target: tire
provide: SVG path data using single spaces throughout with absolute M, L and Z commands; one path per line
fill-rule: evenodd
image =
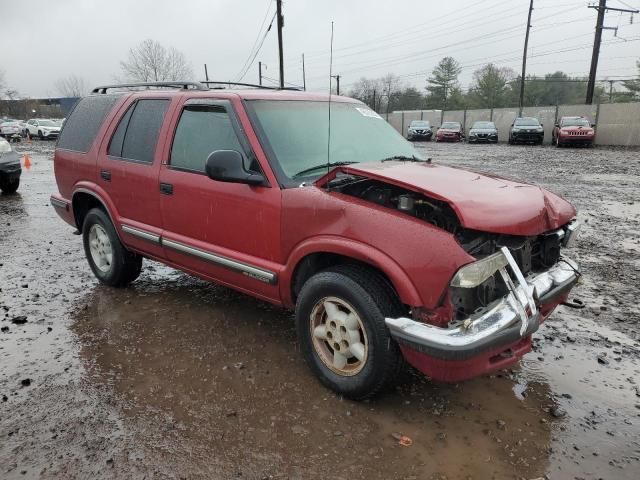
M 7 180 L 9 179 L 0 179 L 0 189 L 3 193 L 4 194 L 8 195 L 9 194 L 13 194 L 18 190 L 20 181 L 19 178 L 12 181 Z
M 397 378 L 404 364 L 398 345 L 393 341 L 385 324 L 385 316 L 402 316 L 403 308 L 386 280 L 376 272 L 368 268 L 354 265 L 340 265 L 314 275 L 303 285 L 296 306 L 296 324 L 298 337 L 305 361 L 322 384 L 339 394 L 355 400 L 362 400 L 375 395 Z M 344 328 L 339 316 L 331 317 L 326 307 L 327 303 L 335 305 L 343 318 L 354 317 L 344 315 L 348 309 L 355 313 L 357 328 L 349 327 L 349 321 L 344 323 L 348 330 Z M 342 350 L 342 357 L 348 363 L 336 366 L 336 350 Z M 359 345 L 363 359 L 359 359 L 351 347 Z M 321 338 L 314 334 L 319 326 L 327 337 Z M 330 345 L 331 340 L 337 348 Z M 344 349 L 345 342 L 348 347 Z
M 43 140 L 44 138 L 41 131 L 39 129 L 38 132 L 38 138 L 39 140 Z
M 142 264 L 142 257 L 126 249 L 121 243 L 113 225 L 107 214 L 101 208 L 94 208 L 87 213 L 82 228 L 83 242 L 86 258 L 96 278 L 102 283 L 114 287 L 125 287 L 136 279 L 140 275 Z M 105 261 L 101 266 L 97 263 L 99 258 Z M 92 242 L 96 242 L 93 247 L 92 253 Z

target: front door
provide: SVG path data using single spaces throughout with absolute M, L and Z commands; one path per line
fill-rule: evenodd
M 243 291 L 247 291 L 272 301 L 279 302 L 278 282 L 280 234 L 280 190 L 277 185 L 251 186 L 246 184 L 221 182 L 210 179 L 205 172 L 205 163 L 209 155 L 216 150 L 236 150 L 242 154 L 247 168 L 257 172 L 263 171 L 243 132 L 233 106 L 228 100 L 200 99 L 187 100 L 176 114 L 177 123 L 173 140 L 167 147 L 166 163 L 161 166 L 159 181 L 163 227 L 162 241 L 168 259 L 181 267 Z

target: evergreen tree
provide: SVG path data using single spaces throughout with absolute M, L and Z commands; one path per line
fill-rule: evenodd
M 451 109 L 452 105 L 449 101 L 450 97 L 455 93 L 455 89 L 459 89 L 458 77 L 461 71 L 461 66 L 453 57 L 444 57 L 434 69 L 431 76 L 427 80 L 428 102 L 433 108 L 446 109 Z

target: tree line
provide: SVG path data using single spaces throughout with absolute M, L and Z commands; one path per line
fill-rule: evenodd
M 378 112 L 383 113 L 395 110 L 451 110 L 514 107 L 518 106 L 521 78 L 513 69 L 499 66 L 492 63 L 482 66 L 473 73 L 473 80 L 465 92 L 458 78 L 463 68 L 453 57 L 444 57 L 436 66 L 426 80 L 426 86 L 424 92 L 405 84 L 400 77 L 391 73 L 376 79 L 362 77 L 352 86 L 349 95 L 362 101 Z M 583 104 L 586 96 L 587 78 L 572 77 L 561 71 L 557 71 L 543 76 L 530 75 L 525 78 L 524 106 L 538 106 L 568 104 Z M 598 84 L 594 96 L 595 102 L 619 102 L 640 101 L 640 59 L 637 63 L 638 71 L 638 78 L 620 82 L 624 91 L 612 91 Z

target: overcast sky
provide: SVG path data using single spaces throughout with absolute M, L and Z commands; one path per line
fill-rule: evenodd
M 72 73 L 84 77 L 89 85 L 108 83 L 119 73 L 119 61 L 126 58 L 129 49 L 148 37 L 183 51 L 191 64 L 197 79 L 204 79 L 203 63 L 208 64 L 210 78 L 218 80 L 237 80 L 257 38 L 261 37 L 275 10 L 275 0 L 40 0 L 18 1 L 0 0 L 0 69 L 4 71 L 7 83 L 24 95 L 38 97 L 58 95 L 53 85 L 56 80 Z M 424 89 L 426 75 L 444 55 L 454 56 L 463 66 L 461 82 L 466 89 L 476 68 L 490 61 L 519 70 L 529 0 L 377 0 L 286 0 L 283 5 L 285 21 L 284 35 L 285 82 L 302 84 L 301 54 L 305 52 L 308 89 L 327 90 L 331 20 L 335 23 L 333 72 L 340 75 L 343 92 L 361 76 L 376 77 L 391 72 L 400 76 L 408 84 Z M 585 0 L 534 0 L 528 73 L 542 74 L 560 69 L 574 75 L 586 75 L 589 69 L 596 13 Z M 617 38 L 611 30 L 604 31 L 598 78 L 619 78 L 638 74 L 634 61 L 640 57 L 640 16 L 636 15 L 631 25 L 629 15 L 609 12 L 605 25 L 619 28 Z M 243 80 L 257 83 L 258 59 L 267 65 L 265 75 L 273 79 L 278 77 L 276 22 Z M 608 0 L 611 7 L 640 6 L 640 0 Z

